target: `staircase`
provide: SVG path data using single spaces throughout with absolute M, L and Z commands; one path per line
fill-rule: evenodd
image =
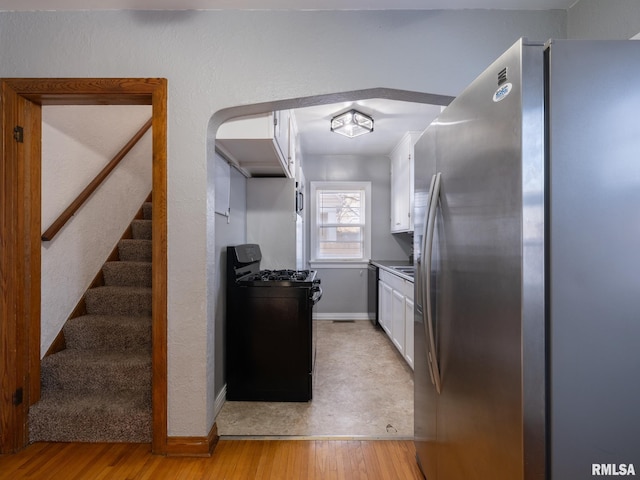
M 131 239 L 121 239 L 117 248 L 119 260 L 106 262 L 102 269 L 104 285 L 88 289 L 85 294 L 86 314 L 68 320 L 63 328 L 66 349 L 43 358 L 41 364 L 41 400 L 29 408 L 30 442 L 150 442 L 152 434 L 151 393 L 151 308 L 152 304 L 151 233 L 151 202 L 146 202 L 142 209 L 142 219 L 134 219 L 131 224 Z

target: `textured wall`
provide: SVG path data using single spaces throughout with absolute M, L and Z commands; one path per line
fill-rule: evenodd
M 466 11 L 277 12 L 259 11 L 215 11 L 145 12 L 137 11 L 0 13 L 0 75 L 6 77 L 163 77 L 168 78 L 168 433 L 173 436 L 206 436 L 214 420 L 214 406 L 210 399 L 214 390 L 215 355 L 211 352 L 214 324 L 207 315 L 215 306 L 215 270 L 206 267 L 217 262 L 215 250 L 206 237 L 215 228 L 207 211 L 207 169 L 213 166 L 213 145 L 217 126 L 228 117 L 215 112 L 227 107 L 378 87 L 383 87 L 453 96 L 522 35 L 535 39 L 564 38 L 566 15 L 563 11 L 540 12 Z
M 215 322 L 211 331 L 215 334 L 208 339 L 213 344 L 213 351 L 209 354 L 215 354 L 214 380 L 215 384 L 214 392 L 209 392 L 209 395 L 217 396 L 222 390 L 226 383 L 224 370 L 225 362 L 224 326 L 225 322 L 226 306 L 225 296 L 226 292 L 226 246 L 246 243 L 246 191 L 247 185 L 246 178 L 234 168 L 230 169 L 230 197 L 229 201 L 231 214 L 228 218 L 215 213 L 215 231 L 213 235 L 215 242 L 216 262 L 210 262 L 209 267 L 215 271 L 208 274 L 216 277 L 214 292 L 216 302 L 208 302 L 211 311 L 208 317 L 208 322 Z
M 71 312 L 78 302 L 151 190 L 151 131 L 147 133 L 100 187 L 78 211 L 52 241 L 42 242 L 41 253 L 42 257 L 41 296 L 42 313 L 41 330 L 41 355 L 45 354 Z M 93 179 L 96 175 L 130 139 L 151 116 L 151 108 L 147 106 L 76 106 L 70 107 L 48 106 L 43 108 L 42 155 L 42 225 L 43 232 Z
M 576 39 L 607 39 L 620 40 L 629 39 L 640 33 L 640 2 L 636 0 L 580 0 L 568 11 L 567 30 L 567 38 Z

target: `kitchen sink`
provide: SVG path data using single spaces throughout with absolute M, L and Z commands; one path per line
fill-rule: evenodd
M 399 272 L 410 276 L 414 276 L 415 268 L 412 266 L 392 266 L 391 268 Z

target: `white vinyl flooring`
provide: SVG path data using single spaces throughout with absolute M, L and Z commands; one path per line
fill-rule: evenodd
M 384 332 L 367 321 L 329 321 L 319 320 L 317 327 L 317 360 L 314 381 L 313 400 L 309 402 L 250 402 L 226 401 L 216 419 L 218 434 L 222 437 L 236 436 L 249 437 L 306 437 L 389 439 L 413 439 L 413 372 Z

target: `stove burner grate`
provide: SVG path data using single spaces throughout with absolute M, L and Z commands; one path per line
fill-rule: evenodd
M 309 270 L 262 270 L 246 278 L 246 280 L 253 281 L 305 281 L 309 276 Z

